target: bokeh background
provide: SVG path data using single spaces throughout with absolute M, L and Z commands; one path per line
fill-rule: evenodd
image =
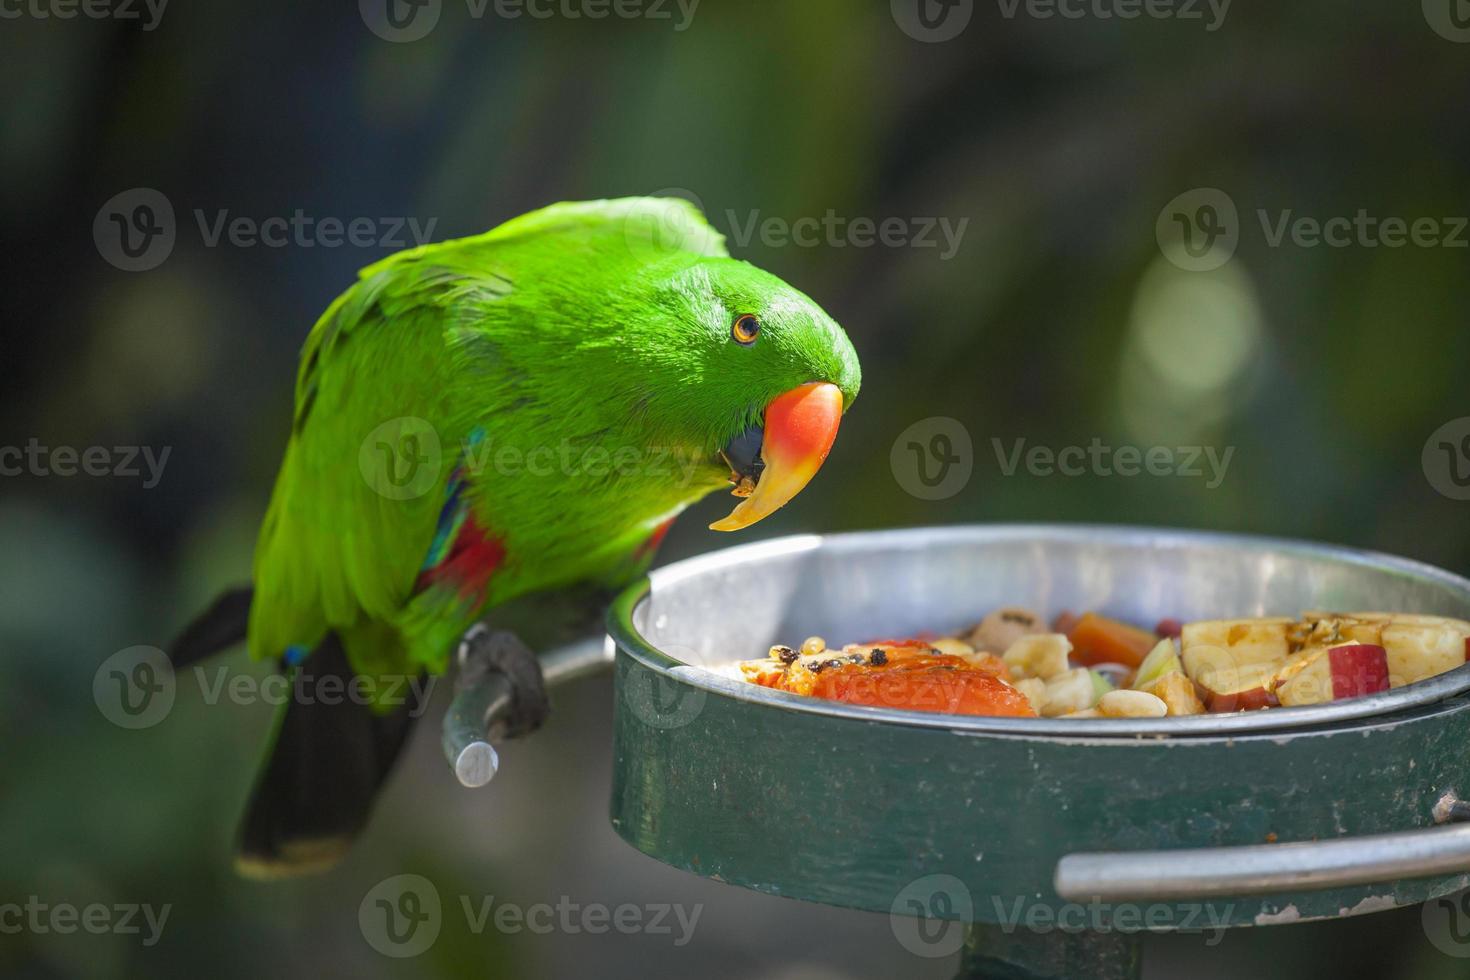
M 162 477 L 0 477 L 0 901 L 143 902 L 173 906 L 161 940 L 150 948 L 137 935 L 0 934 L 0 974 L 19 977 L 314 976 L 688 976 L 711 978 L 949 976 L 954 961 L 915 958 L 896 941 L 885 918 L 756 895 L 663 868 L 616 839 L 606 820 L 612 692 L 606 677 L 558 689 L 553 722 L 504 754 L 503 774 L 487 790 L 460 790 L 423 725 L 360 848 L 332 875 L 270 886 L 237 880 L 230 869 L 231 838 L 271 716 L 270 707 L 206 702 L 190 684 L 161 724 L 124 732 L 100 715 L 91 695 L 94 672 L 114 652 L 136 644 L 161 645 L 217 589 L 247 578 L 255 532 L 288 429 L 296 351 L 314 319 L 356 270 L 395 249 L 321 244 L 237 247 L 201 233 L 195 209 L 258 221 L 298 210 L 315 217 L 435 220 L 434 239 L 481 231 L 511 216 L 559 200 L 683 190 L 729 235 L 756 217 L 968 221 L 953 255 L 942 244 L 858 247 L 849 235 L 807 247 L 756 236 L 731 250 L 798 284 L 847 327 L 864 363 L 865 385 L 836 450 L 815 484 L 748 535 L 945 523 L 1061 520 L 1147 523 L 1267 533 L 1373 547 L 1470 573 L 1470 503 L 1454 498 L 1449 464 L 1424 455 L 1432 433 L 1468 413 L 1470 234 L 1458 246 L 1273 243 L 1259 216 L 1434 218 L 1442 240 L 1470 213 L 1470 47 L 1453 3 L 1234 3 L 1220 19 L 1034 16 L 1035 7 L 964 1 L 949 14 L 969 21 L 947 40 L 914 37 L 912 10 L 875 1 L 705 2 L 667 18 L 479 17 L 461 0 L 442 0 L 436 25 L 417 41 L 388 41 L 374 4 L 169 4 L 151 30 L 143 20 L 60 16 L 45 0 L 8 9 L 0 25 L 1 444 L 169 450 Z M 1417 910 L 1233 936 L 1207 950 L 1199 937 L 1157 937 L 1146 946 L 1150 976 L 1375 978 L 1464 976 L 1465 961 L 1444 956 L 1426 941 Z M 454 913 L 424 956 L 395 961 L 370 948 L 358 926 L 359 901 L 382 878 L 418 872 L 449 902 L 679 903 L 703 907 L 693 940 L 680 948 L 664 936 L 475 934 Z M 1234 448 L 1226 478 L 1006 475 L 994 447 L 1112 445 Z M 160 191 L 175 212 L 176 242 L 146 271 L 124 271 L 93 231 L 109 199 L 138 187 Z M 924 419 L 951 418 L 970 436 L 970 477 L 941 501 L 921 498 L 891 452 L 901 432 Z M 1238 211 L 1230 259 L 1206 272 L 1159 233 L 1174 223 L 1170 202 L 1199 188 L 1222 190 Z M 708 501 L 679 521 L 661 562 L 729 544 L 703 527 L 728 501 Z M 1173 212 L 1204 219 L 1199 198 L 1183 197 Z M 233 671 L 261 674 L 239 651 L 224 661 Z

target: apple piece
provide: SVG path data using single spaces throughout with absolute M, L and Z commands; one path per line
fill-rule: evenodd
M 1304 649 L 1358 643 L 1381 645 L 1382 632 L 1387 623 L 1376 621 L 1366 621 L 1347 616 L 1333 616 L 1314 620 L 1305 620 L 1291 629 L 1294 644 Z
M 1036 714 L 1040 716 L 1047 699 L 1047 683 L 1039 678 L 1032 677 L 1014 681 L 1013 686 L 1026 696 Z
M 1042 711 L 1043 716 L 1053 717 L 1092 708 L 1098 699 L 1092 673 L 1086 668 L 1078 667 L 1066 671 L 1048 680 L 1046 684 L 1046 699 Z
M 1455 627 L 1470 633 L 1470 624 L 1463 620 L 1439 615 L 1392 612 L 1373 612 L 1354 612 L 1342 614 L 1325 614 L 1317 618 L 1338 618 L 1366 622 L 1395 623 L 1399 624 Z
M 1005 652 L 1002 658 L 1014 678 L 1038 677 L 1047 681 L 1069 670 L 1068 656 L 1073 646 L 1065 635 L 1059 634 L 1030 634 L 1018 637 Z
M 1194 715 L 1204 713 L 1205 707 L 1199 697 L 1194 683 L 1181 671 L 1167 672 L 1159 677 L 1148 691 L 1165 703 L 1168 715 L 1175 716 Z
M 1434 623 L 1418 623 L 1395 620 L 1382 629 L 1382 646 L 1386 650 L 1389 676 L 1393 687 L 1416 682 L 1460 666 L 1470 659 L 1470 625 L 1451 620 Z
M 1341 621 L 1339 625 L 1339 631 L 1343 641 L 1372 646 L 1381 646 L 1383 633 L 1386 628 L 1384 624 L 1369 622 L 1355 622 Z
M 930 647 L 945 655 L 958 656 L 968 660 L 976 654 L 975 649 L 970 644 L 953 637 L 944 637 L 930 641 Z
M 1276 687 L 1276 694 L 1282 706 L 1301 706 L 1363 696 L 1389 689 L 1389 667 L 1385 647 L 1369 644 L 1353 643 L 1311 650 L 1288 666 L 1289 673 L 1281 679 Z
M 1145 658 L 1138 668 L 1131 686 L 1135 690 L 1147 691 L 1163 674 L 1183 671 L 1174 639 L 1166 638 L 1160 640 Z
M 1186 674 L 1195 684 L 1206 707 L 1212 712 L 1225 712 L 1273 707 L 1278 703 L 1273 691 L 1276 673 L 1286 664 L 1285 654 L 1270 660 L 1253 660 L 1248 658 L 1260 655 L 1254 646 L 1246 648 L 1247 660 L 1232 648 L 1205 644 L 1195 644 L 1185 649 L 1181 659 Z
M 1198 621 L 1185 624 L 1181 633 L 1181 648 L 1186 672 L 1197 681 L 1189 667 L 1189 652 L 1192 647 L 1205 647 L 1222 648 L 1229 651 L 1239 666 L 1262 664 L 1280 665 L 1289 654 L 1288 631 L 1293 622 L 1286 618 L 1264 618 L 1206 621 Z

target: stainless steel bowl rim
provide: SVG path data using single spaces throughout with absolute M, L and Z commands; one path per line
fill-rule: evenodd
M 855 721 L 946 729 L 958 734 L 1084 739 L 1126 739 L 1260 735 L 1295 729 L 1325 727 L 1427 706 L 1470 690 L 1470 664 L 1388 692 L 1317 706 L 1151 719 L 1085 719 L 986 717 L 859 706 L 787 693 L 736 680 L 679 660 L 646 641 L 632 621 L 637 609 L 653 592 L 718 568 L 762 563 L 776 557 L 820 548 L 836 554 L 886 540 L 921 549 L 928 542 L 987 542 L 1085 538 L 1106 543 L 1182 548 L 1203 544 L 1283 551 L 1395 571 L 1429 580 L 1470 597 L 1470 580 L 1431 565 L 1388 554 L 1298 540 L 1207 531 L 1092 524 L 1003 524 L 942 526 L 820 535 L 794 535 L 726 548 L 663 566 L 624 591 L 608 610 L 608 632 L 622 650 L 658 672 L 704 692 L 788 711 L 798 711 Z

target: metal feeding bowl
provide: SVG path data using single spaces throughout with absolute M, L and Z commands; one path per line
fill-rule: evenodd
M 1135 932 L 1278 924 L 1372 912 L 1431 899 L 1470 885 L 1470 825 L 1455 790 L 1470 786 L 1470 666 L 1378 695 L 1321 706 L 1149 720 L 988 718 L 852 706 L 757 687 L 707 669 L 819 634 L 831 644 L 965 628 L 999 605 L 1024 605 L 1049 616 L 1063 609 L 1092 610 L 1133 622 L 1299 614 L 1306 609 L 1366 609 L 1470 617 L 1470 581 L 1405 559 L 1298 542 L 1183 531 L 1079 526 L 968 526 L 780 539 L 722 551 L 664 567 L 623 594 L 608 615 L 617 651 L 613 825 L 634 848 L 685 871 L 771 894 L 903 916 L 972 923 L 966 963 L 978 974 L 997 963 L 1016 976 L 1129 976 L 1137 969 Z M 1070 921 L 1082 930 L 1041 930 Z

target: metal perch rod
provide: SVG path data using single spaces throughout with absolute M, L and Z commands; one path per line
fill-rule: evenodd
M 506 674 L 494 668 L 476 669 L 474 665 L 461 664 L 454 697 L 443 721 L 441 743 L 446 759 L 462 785 L 472 788 L 486 785 L 498 772 L 499 760 L 494 743 L 504 740 L 506 723 L 514 704 L 514 688 Z M 544 683 L 549 686 L 594 673 L 606 668 L 613 660 L 614 648 L 608 636 L 598 636 L 556 648 L 539 658 Z

